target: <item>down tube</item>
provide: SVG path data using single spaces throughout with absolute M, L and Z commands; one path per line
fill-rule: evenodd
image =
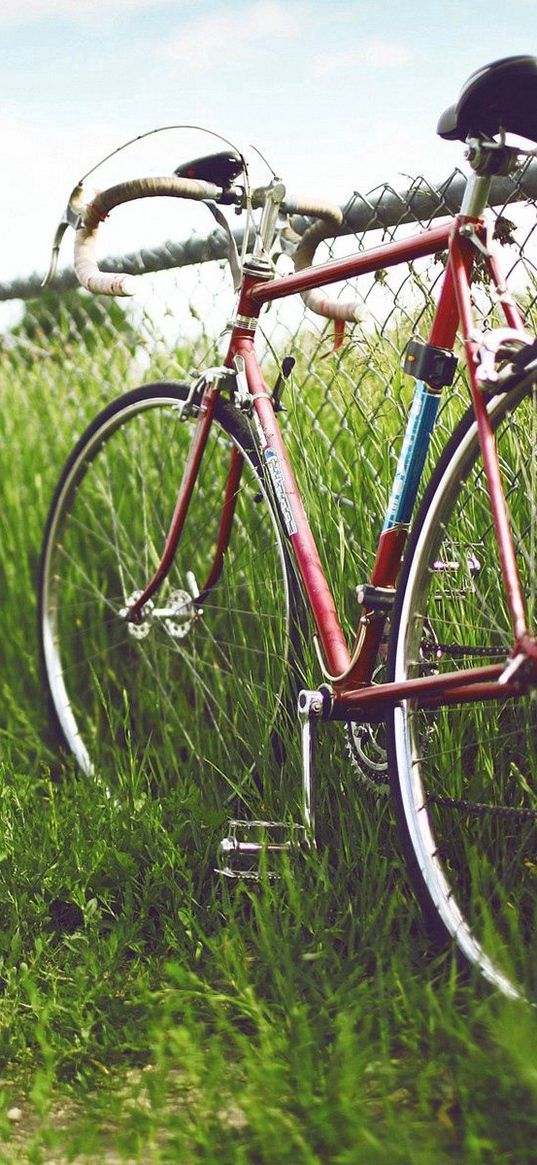
M 344 635 L 338 619 L 333 597 L 324 574 L 319 556 L 277 422 L 267 386 L 262 376 L 251 341 L 240 340 L 236 348 L 244 357 L 249 387 L 254 399 L 254 405 L 262 435 L 262 457 L 273 482 L 287 528 L 287 533 L 315 622 L 328 671 L 335 676 L 344 673 L 349 668 L 350 656 Z

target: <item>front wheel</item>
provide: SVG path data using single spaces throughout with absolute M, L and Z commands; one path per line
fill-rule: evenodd
M 292 665 L 296 604 L 286 545 L 247 423 L 230 402 L 220 398 L 179 546 L 166 580 L 145 609 L 141 625 L 127 623 L 122 613 L 149 581 L 161 557 L 188 451 L 193 421 L 180 419 L 189 386 L 161 383 L 129 392 L 103 410 L 79 441 L 65 467 L 52 502 L 42 549 L 39 588 L 39 631 L 44 675 L 56 730 L 82 770 L 111 779 L 119 767 L 141 765 L 150 773 L 174 777 L 193 769 L 198 787 L 224 782 L 232 794 L 244 794 L 255 762 L 266 763 L 272 734 L 285 705 Z M 199 598 L 211 571 L 232 448 L 245 458 L 230 540 L 219 579 Z
M 536 963 L 537 837 L 537 706 L 534 692 L 524 697 L 422 709 L 417 701 L 404 700 L 388 718 L 388 746 L 397 812 L 412 881 L 435 932 L 455 945 L 459 954 L 504 993 L 535 996 Z M 390 646 L 389 680 L 398 681 L 507 661 L 513 638 L 474 417 L 469 412 L 447 446 L 424 497 L 407 550 L 394 613 Z M 517 558 L 530 628 L 536 632 L 537 592 L 537 389 L 535 384 L 521 397 L 498 397 L 490 404 Z

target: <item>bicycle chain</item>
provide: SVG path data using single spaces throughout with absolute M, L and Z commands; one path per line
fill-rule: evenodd
M 537 810 L 504 806 L 497 806 L 436 794 L 427 794 L 427 801 L 432 804 L 442 805 L 448 808 L 479 817 L 491 816 L 514 820 L 527 821 L 537 820 Z M 478 658 L 507 657 L 508 653 L 504 648 L 455 644 L 442 644 L 435 641 L 425 641 L 421 646 L 421 652 L 425 657 L 439 658 L 444 655 L 448 655 L 455 659 L 472 655 Z M 388 774 L 376 774 L 369 769 L 366 773 L 361 765 L 360 760 L 353 746 L 351 726 L 347 725 L 347 750 L 351 760 L 361 779 L 379 795 L 386 792 L 391 783 Z
M 464 799 L 446 797 L 439 794 L 428 794 L 426 799 L 428 803 L 444 805 L 450 808 L 455 809 L 481 817 L 490 816 L 521 820 L 537 820 L 537 810 L 526 808 L 519 808 L 507 806 L 497 806 L 471 802 Z
M 439 659 L 445 655 L 455 659 L 471 656 L 478 658 L 507 658 L 509 653 L 506 649 L 496 646 L 477 646 L 458 644 L 444 644 L 433 641 L 424 641 L 420 646 L 420 651 L 424 658 Z
M 490 805 L 483 803 L 469 801 L 465 799 L 445 796 L 438 794 L 427 794 L 427 803 L 441 805 L 445 807 L 478 817 L 499 817 L 507 819 L 525 821 L 537 821 L 537 811 L 532 809 Z M 363 783 L 379 796 L 386 794 L 391 785 L 390 778 L 386 775 L 375 774 L 370 771 L 364 772 L 354 751 L 351 742 L 347 739 L 347 751 L 353 765 Z
M 427 794 L 428 803 L 438 804 L 470 814 L 481 817 L 490 816 L 521 820 L 537 820 L 537 811 L 527 808 L 520 808 L 505 806 L 497 806 L 469 801 L 463 798 L 454 798 L 437 794 Z M 420 646 L 424 655 L 430 654 L 439 658 L 444 655 L 448 655 L 454 659 L 472 656 L 478 658 L 507 657 L 508 653 L 506 649 L 498 647 L 474 646 L 459 644 L 444 644 L 427 641 Z

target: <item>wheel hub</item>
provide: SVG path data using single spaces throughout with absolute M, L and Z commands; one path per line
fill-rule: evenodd
M 182 639 L 188 634 L 193 624 L 202 613 L 201 608 L 196 607 L 192 594 L 185 590 L 177 588 L 169 592 L 167 606 L 157 607 L 150 598 L 142 607 L 142 620 L 138 623 L 128 621 L 128 632 L 131 637 L 138 640 L 143 640 L 148 636 L 156 623 L 162 623 L 170 636 L 175 639 Z M 120 612 L 120 617 L 128 619 L 129 611 L 135 602 L 139 599 L 143 592 L 137 589 L 128 597 L 126 605 Z
M 196 617 L 196 611 L 191 594 L 181 589 L 176 589 L 170 592 L 169 600 L 169 606 L 174 612 L 164 618 L 164 625 L 169 635 L 173 638 L 182 639 L 188 634 Z
M 143 607 L 143 617 L 140 623 L 128 622 L 127 628 L 130 636 L 138 640 L 143 640 L 149 635 L 151 628 L 151 618 L 154 605 L 153 600 L 148 600 Z M 128 618 L 129 611 L 132 605 L 140 598 L 142 591 L 136 590 L 128 597 L 126 607 L 120 611 L 121 617 Z

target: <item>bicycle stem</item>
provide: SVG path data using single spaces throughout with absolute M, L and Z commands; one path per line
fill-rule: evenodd
M 265 259 L 268 255 L 273 242 L 279 213 L 285 198 L 286 191 L 283 183 L 276 180 L 266 193 L 260 224 L 254 247 L 253 260 Z

